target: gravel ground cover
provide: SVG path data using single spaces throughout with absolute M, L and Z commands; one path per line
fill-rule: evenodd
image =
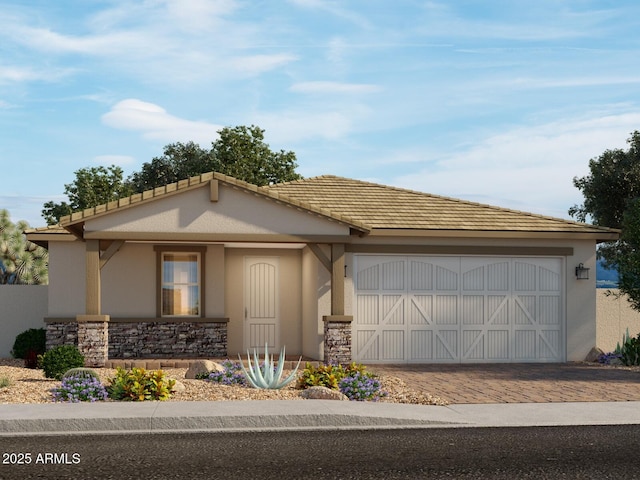
M 163 369 L 167 376 L 176 380 L 184 385 L 184 389 L 173 394 L 169 401 L 221 401 L 240 400 L 301 399 L 301 390 L 295 388 L 295 382 L 280 390 L 267 390 L 236 386 L 227 386 L 201 380 L 191 380 L 185 379 L 186 368 L 179 369 Z M 4 378 L 8 379 L 10 383 L 8 387 L 0 388 L 0 404 L 9 404 L 48 403 L 52 401 L 50 390 L 59 386 L 60 382 L 45 378 L 42 370 L 25 368 L 23 360 L 9 359 L 0 359 L 0 381 Z M 444 405 L 449 404 L 446 400 L 428 393 L 411 389 L 403 380 L 392 376 L 381 376 L 380 380 L 384 391 L 389 395 L 380 401 L 388 402 L 433 405 Z M 108 384 L 108 380 L 115 375 L 116 369 L 95 369 L 104 384 Z

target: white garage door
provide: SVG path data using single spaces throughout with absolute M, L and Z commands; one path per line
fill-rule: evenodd
M 370 363 L 493 362 L 564 362 L 564 326 L 563 261 L 559 258 L 444 257 L 355 255 L 355 311 L 353 326 L 353 354 L 357 361 Z

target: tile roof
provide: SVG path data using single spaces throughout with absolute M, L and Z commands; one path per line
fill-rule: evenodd
M 503 232 L 573 234 L 590 234 L 598 236 L 598 240 L 609 240 L 618 238 L 619 231 L 577 222 L 471 202 L 384 185 L 330 175 L 319 176 L 291 182 L 261 187 L 224 175 L 211 172 L 187 179 L 76 213 L 61 219 L 62 227 L 81 236 L 82 224 L 88 219 L 195 188 L 200 188 L 212 180 L 217 180 L 233 187 L 238 188 L 345 223 L 362 232 L 399 230 L 455 232 Z
M 374 229 L 406 229 L 417 230 L 498 231 L 588 233 L 617 235 L 618 230 L 611 229 L 545 216 L 502 208 L 435 195 L 389 186 L 329 175 L 325 175 L 261 188 L 294 199 L 367 225 Z

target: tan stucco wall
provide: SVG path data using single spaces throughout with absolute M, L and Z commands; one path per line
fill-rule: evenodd
M 628 332 L 631 336 L 636 336 L 640 331 L 640 312 L 633 309 L 625 296 L 615 296 L 620 292 L 616 289 L 597 289 L 597 340 L 596 345 L 605 352 L 610 352 L 614 350 L 619 342 L 622 343 L 623 336 Z M 612 295 L 607 292 L 613 293 Z
M 85 261 L 86 243 L 79 241 L 73 242 L 49 242 L 49 275 L 50 281 L 48 299 L 48 317 L 74 317 L 78 314 L 85 314 L 85 284 L 86 272 Z
M 246 256 L 259 257 L 277 257 L 279 266 L 279 294 L 280 298 L 279 307 L 280 321 L 278 342 L 280 347 L 284 346 L 288 355 L 302 355 L 302 257 L 301 250 L 287 249 L 240 249 L 230 248 L 225 250 L 225 282 L 226 288 L 225 295 L 226 315 L 229 319 L 228 330 L 228 352 L 231 357 L 235 357 L 238 353 L 244 356 L 246 352 L 244 344 L 244 260 Z
M 11 357 L 10 353 L 17 335 L 31 328 L 41 328 L 45 327 L 44 318 L 47 314 L 48 296 L 48 286 L 44 285 L 1 285 L 0 290 L 0 358 Z
M 267 234 L 271 233 L 317 235 L 333 235 L 348 234 L 349 230 L 348 226 L 319 217 L 273 201 L 264 197 L 225 187 L 220 188 L 218 202 L 211 202 L 209 198 L 209 189 L 207 185 L 203 187 L 162 198 L 150 203 L 134 206 L 112 214 L 88 220 L 85 225 L 85 232 L 99 231 L 108 232 L 140 232 L 151 233 L 168 232 L 218 234 L 224 233 L 247 234 Z

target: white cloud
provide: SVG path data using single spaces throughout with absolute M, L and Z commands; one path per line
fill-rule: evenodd
M 69 68 L 55 68 L 47 70 L 43 69 L 37 69 L 29 67 L 9 66 L 4 66 L 0 65 L 0 84 L 16 83 L 20 83 L 36 81 L 54 81 L 74 73 L 74 70 Z
M 255 75 L 271 70 L 295 61 L 298 57 L 288 54 L 276 54 L 272 55 L 258 55 L 238 57 L 230 60 L 230 66 L 236 71 L 244 74 Z
M 102 155 L 94 157 L 93 161 L 98 164 L 107 166 L 114 165 L 118 165 L 120 166 L 133 164 L 135 161 L 134 157 L 123 155 Z
M 625 141 L 640 122 L 640 112 L 587 119 L 575 119 L 528 127 L 521 127 L 485 138 L 473 147 L 432 159 L 428 168 L 406 175 L 394 177 L 391 184 L 436 194 L 461 198 L 512 208 L 567 218 L 567 211 L 572 205 L 582 202 L 581 193 L 571 184 L 574 177 L 588 174 L 588 161 L 608 149 L 627 147 Z M 409 158 L 414 158 L 410 151 Z
M 300 93 L 323 94 L 363 94 L 374 93 L 380 91 L 381 87 L 370 84 L 359 84 L 343 83 L 327 81 L 311 81 L 309 82 L 301 82 L 294 84 L 290 87 L 291 91 Z
M 113 128 L 141 132 L 143 137 L 147 139 L 160 140 L 167 142 L 182 142 L 193 141 L 202 145 L 208 145 L 218 137 L 217 132 L 222 126 L 201 121 L 186 120 L 172 115 L 158 105 L 136 99 L 126 99 L 115 104 L 110 111 L 101 116 L 104 124 Z

